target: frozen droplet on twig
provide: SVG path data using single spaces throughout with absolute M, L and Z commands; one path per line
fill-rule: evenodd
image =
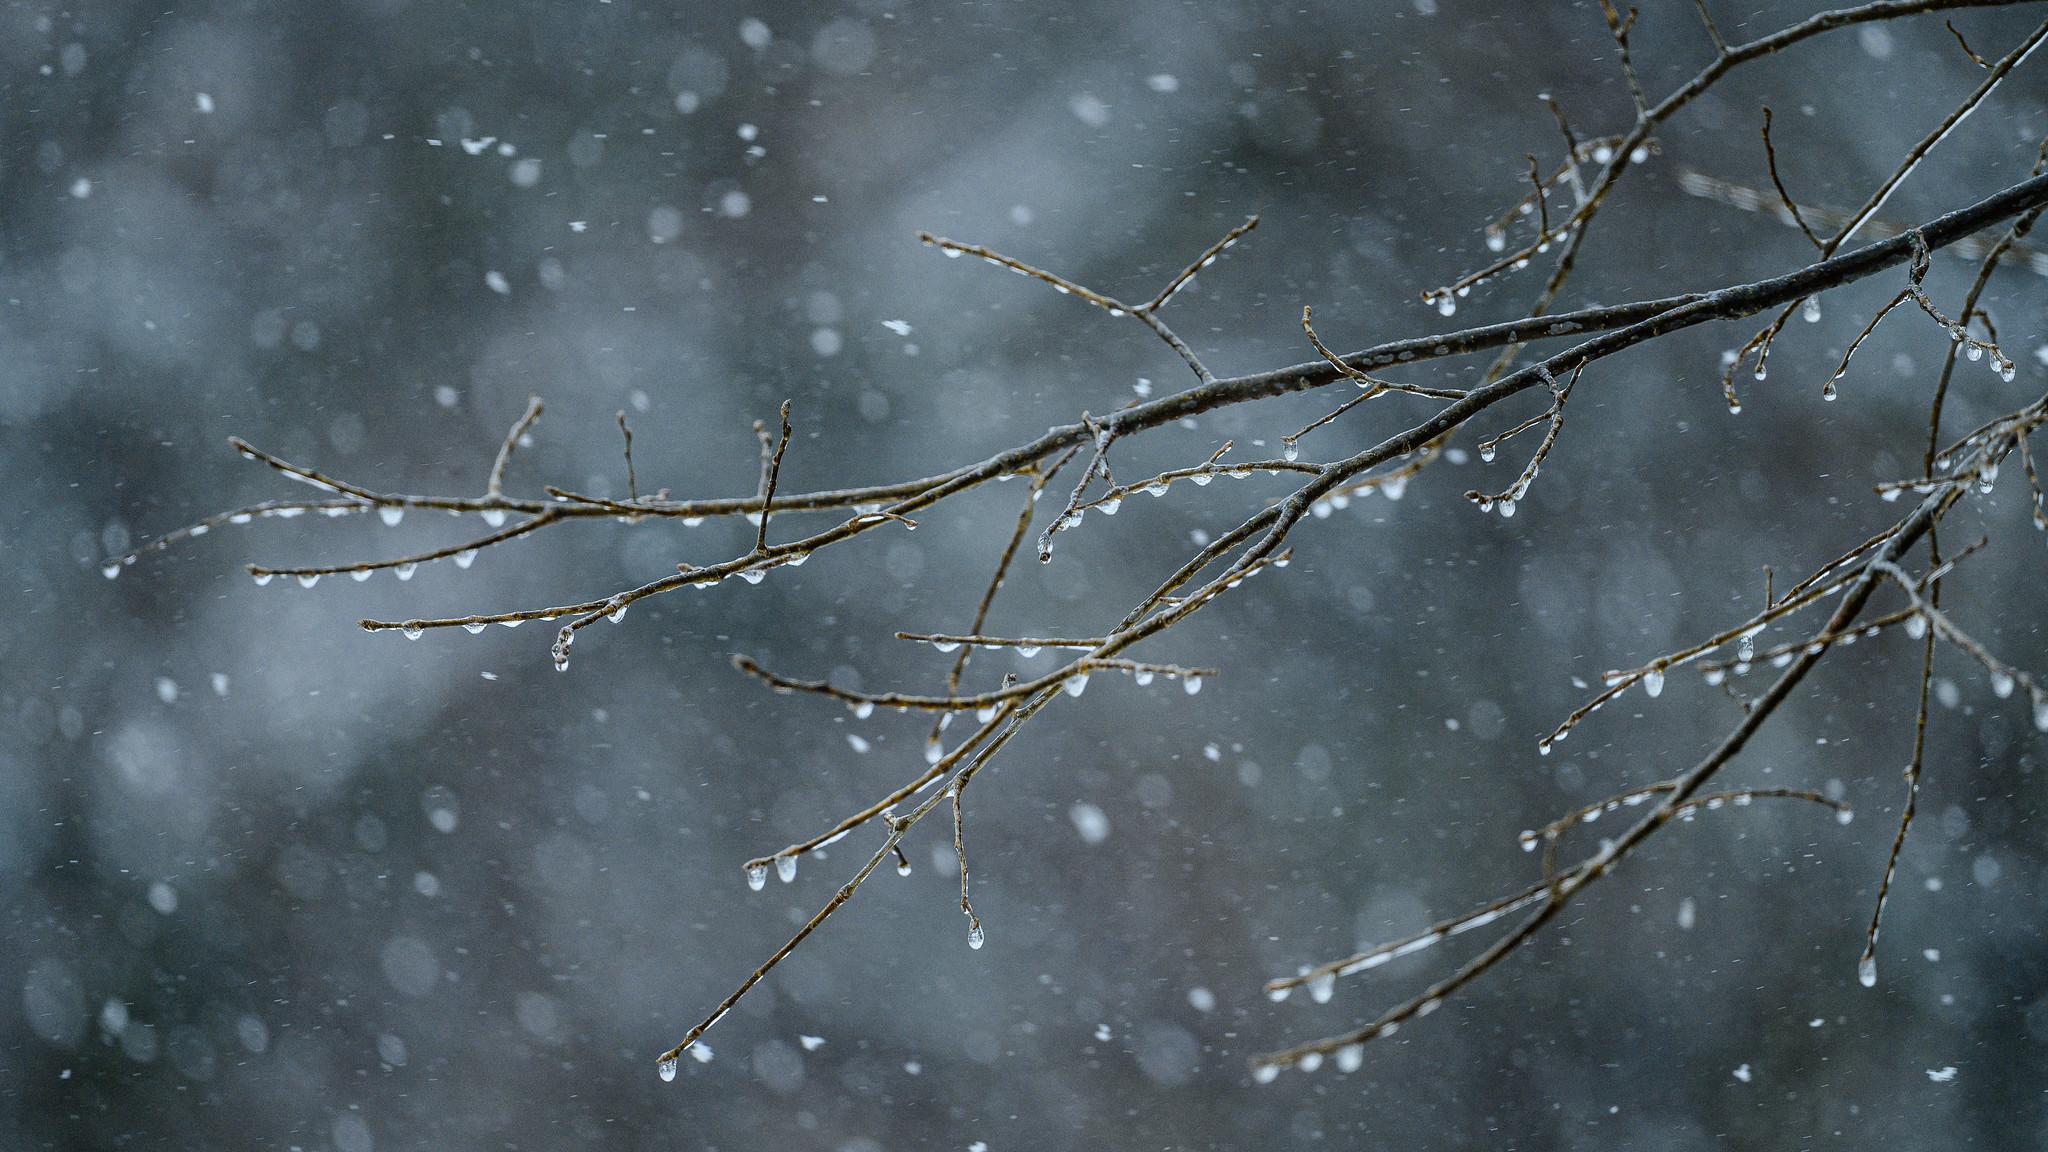
M 1477 451 L 1483 463 L 1490 463 L 1495 460 L 1497 453 L 1497 445 L 1490 442 L 1481 445 Z
M 1991 673 L 1990 684 L 1995 695 L 2001 699 L 2010 697 L 2015 687 L 2014 677 L 2005 672 L 2000 671 Z
M 1085 690 L 1089 679 L 1088 674 L 1084 673 L 1067 680 L 1063 686 L 1067 694 L 1071 697 L 1080 697 Z
M 1453 294 L 1446 292 L 1440 294 L 1436 301 L 1436 307 L 1441 316 L 1449 317 L 1455 314 L 1457 307 Z
M 1134 682 L 1139 686 L 1147 686 L 1154 680 L 1154 673 L 1149 670 L 1138 670 L 1134 675 Z
M 1348 1074 L 1357 1070 L 1362 1064 L 1364 1049 L 1362 1044 L 1351 1044 L 1339 1049 L 1336 1053 L 1336 1063 L 1340 1072 Z
M 409 581 L 416 571 L 417 567 L 415 563 L 408 562 L 396 565 L 393 570 L 396 577 L 401 581 Z
M 1200 692 L 1203 679 L 1199 676 L 1186 676 L 1182 682 L 1184 690 L 1188 695 L 1194 695 Z
M 873 714 L 874 704 L 870 701 L 861 701 L 852 708 L 857 719 L 865 720 Z
M 934 739 L 927 742 L 925 746 L 924 757 L 928 764 L 937 764 L 944 756 L 944 747 L 938 740 Z
M 741 571 L 738 576 L 749 584 L 760 584 L 764 578 L 765 573 L 762 569 L 754 568 Z
M 1916 614 L 1906 620 L 1904 626 L 1906 632 L 1909 637 L 1916 640 L 1924 638 L 1928 628 L 1927 620 L 1924 615 Z
M 1276 1003 L 1283 1002 L 1289 998 L 1292 990 L 1291 985 L 1266 989 L 1269 1000 Z
M 671 1082 L 675 1079 L 678 1061 L 674 1056 L 661 1061 L 658 1069 L 660 1077 L 664 1082 Z
M 1271 1083 L 1277 1079 L 1279 1074 L 1278 1066 L 1269 1064 L 1259 1067 L 1254 1074 L 1255 1081 L 1262 1084 Z
M 119 561 L 114 561 L 103 565 L 100 570 L 105 578 L 111 580 L 117 578 L 120 573 L 122 566 Z
M 404 508 L 400 506 L 384 505 L 379 507 L 380 520 L 387 526 L 396 526 L 402 521 L 404 514 Z
M 1838 824 L 1847 825 L 1853 822 L 1854 816 L 1853 808 L 1843 807 L 1837 810 L 1836 817 Z
M 487 626 L 485 623 L 472 621 L 463 625 L 464 630 L 473 635 L 483 632 Z
M 1308 989 L 1312 1000 L 1318 1004 L 1328 1003 L 1333 996 L 1335 978 L 1333 973 L 1324 973 L 1314 978 L 1308 982 Z
M 1858 964 L 1858 979 L 1860 984 L 1866 988 L 1874 987 L 1877 982 L 1877 969 L 1874 955 L 1865 955 Z
M 369 579 L 374 570 L 368 568 L 354 569 L 350 573 L 351 579 L 357 582 L 363 582 Z
M 760 891 L 765 887 L 767 871 L 765 866 L 758 865 L 746 868 L 746 877 L 748 886 L 751 890 Z
M 505 510 L 493 508 L 485 510 L 481 513 L 481 517 L 487 525 L 493 528 L 501 527 L 505 521 L 506 515 Z
M 317 574 L 302 574 L 297 576 L 297 580 L 301 587 L 310 589 L 316 585 L 319 581 L 321 575 Z
M 1662 671 L 1653 669 L 1645 673 L 1642 681 L 1644 690 L 1647 695 L 1653 698 L 1660 696 L 1664 686 L 1665 677 Z
M 941 653 L 950 653 L 957 650 L 960 646 L 960 642 L 944 641 L 934 641 L 933 644 L 936 650 Z
M 1298 445 L 1293 438 L 1288 438 L 1283 441 L 1283 459 L 1289 462 L 1297 461 L 1299 454 Z
M 455 554 L 453 558 L 458 568 L 467 569 L 471 566 L 477 554 L 477 549 L 467 549 Z
M 1818 295 L 1807 297 L 1803 303 L 1801 311 L 1803 319 L 1808 323 L 1818 323 L 1822 318 L 1822 312 Z
M 785 884 L 793 882 L 796 876 L 798 867 L 798 861 L 795 855 L 777 856 L 775 862 L 778 878 Z
M 977 950 L 982 948 L 985 942 L 985 935 L 981 926 L 977 923 L 970 928 L 968 936 L 969 948 Z
M 400 629 L 404 636 L 409 640 L 418 640 L 423 633 L 423 629 L 415 626 L 406 626 Z
M 1320 1068 L 1324 1058 L 1320 1052 L 1311 1052 L 1304 1055 L 1297 1064 L 1297 1068 L 1304 1073 L 1312 1073 Z
M 624 602 L 618 602 L 607 614 L 607 619 L 611 622 L 616 624 L 622 620 L 630 605 Z

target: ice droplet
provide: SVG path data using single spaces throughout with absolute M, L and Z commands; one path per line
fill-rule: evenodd
M 1183 679 L 1183 689 L 1189 695 L 1194 695 L 1200 692 L 1203 679 L 1199 676 L 1188 676 Z
M 1924 638 L 1928 627 L 1925 616 L 1916 614 L 1905 621 L 1904 627 L 1907 634 L 1910 638 L 1917 640 Z
M 400 630 L 408 640 L 418 640 L 423 633 L 423 629 L 416 627 L 405 627 Z
M 1437 298 L 1436 305 L 1441 316 L 1449 317 L 1455 314 L 1457 307 L 1455 299 L 1450 293 L 1444 293 Z
M 968 936 L 969 948 L 977 950 L 982 948 L 985 942 L 985 935 L 983 930 L 978 924 L 970 928 Z
M 607 613 L 607 619 L 615 624 L 621 621 L 629 608 L 629 604 L 623 603 L 619 603 L 617 606 Z
M 1297 461 L 1299 454 L 1298 444 L 1291 439 L 1283 440 L 1283 459 L 1289 462 Z
M 1266 993 L 1270 1001 L 1277 1003 L 1286 1001 L 1291 994 L 1292 987 L 1269 988 Z
M 1500 515 L 1504 518 L 1511 518 L 1515 515 L 1516 509 L 1516 501 L 1513 499 L 1505 499 L 1499 502 L 1498 508 Z
M 760 584 L 764 578 L 765 574 L 763 570 L 757 568 L 745 570 L 739 573 L 740 578 L 750 584 Z
M 296 578 L 301 587 L 310 589 L 318 583 L 320 578 L 320 574 L 302 574 Z
M 1656 670 L 1651 670 L 1643 676 L 1643 685 L 1645 693 L 1652 698 L 1660 696 L 1664 686 L 1665 678 L 1663 672 Z
M 380 520 L 387 526 L 396 526 L 402 521 L 404 514 L 404 508 L 397 506 L 385 505 L 379 507 Z
M 463 625 L 464 630 L 473 635 L 483 632 L 487 625 L 480 622 L 470 622 Z
M 1308 987 L 1311 998 L 1315 1003 L 1320 1004 L 1328 1003 L 1333 996 L 1335 979 L 1334 974 L 1324 973 L 1309 981 Z
M 1866 956 L 1858 964 L 1858 979 L 1860 984 L 1866 988 L 1874 987 L 1877 982 L 1877 969 L 1874 956 Z
M 924 758 L 928 764 L 937 764 L 944 756 L 944 747 L 938 740 L 932 740 L 925 745 Z
M 661 1079 L 665 1082 L 672 1082 L 676 1077 L 678 1060 L 672 1057 L 660 1062 L 658 1070 Z
M 2048 733 L 2048 698 L 2036 697 L 2033 710 L 2034 714 L 2034 722 L 2037 730 Z
M 1972 362 L 1976 362 L 1981 360 L 1983 356 L 1983 349 L 1981 345 L 1972 343 L 1967 346 L 1966 353 L 1967 359 Z
M 1148 670 L 1142 670 L 1134 673 L 1134 680 L 1135 684 L 1142 687 L 1150 684 L 1154 678 L 1154 674 Z
M 792 883 L 796 876 L 798 865 L 797 857 L 793 855 L 776 857 L 776 867 L 778 878 L 784 883 Z
M 1103 514 L 1107 516 L 1115 516 L 1121 505 L 1121 498 L 1112 498 L 1104 501 L 1099 507 Z
M 506 517 L 505 511 L 501 509 L 489 509 L 481 512 L 481 517 L 487 525 L 493 528 L 501 527 L 505 521 Z
M 937 651 L 941 653 L 950 653 L 957 650 L 960 646 L 959 642 L 943 642 L 935 641 L 934 646 Z
M 1818 296 L 1809 296 L 1802 304 L 1802 318 L 1808 323 L 1818 323 L 1822 318 L 1822 312 Z
M 1033 645 L 1023 645 L 1018 647 L 1017 651 L 1019 656 L 1026 659 L 1035 657 L 1039 653 L 1040 647 Z
M 1497 445 L 1491 443 L 1487 443 L 1480 446 L 1478 454 L 1483 462 L 1488 463 L 1493 462 L 1497 454 Z
M 374 569 L 357 569 L 350 572 L 351 579 L 357 582 L 363 582 L 369 579 L 373 573 Z
M 1835 401 L 1839 395 L 1836 382 L 1840 377 L 1834 377 L 1827 381 L 1823 388 L 1822 397 L 1824 401 L 1831 402 Z
M 2015 687 L 2015 682 L 2012 676 L 2003 672 L 1993 672 L 1990 677 L 1990 684 L 1995 695 L 2001 699 L 2010 697 Z
M 1504 235 L 1497 232 L 1487 232 L 1485 239 L 1486 246 L 1490 252 L 1499 252 L 1504 250 L 1506 243 Z
M 905 860 L 900 860 L 896 867 L 896 871 L 899 876 L 906 876 L 910 875 L 912 870 L 911 865 Z
M 1277 1079 L 1279 1074 L 1279 1068 L 1274 1065 L 1266 1065 L 1258 1068 L 1253 1075 L 1257 1083 L 1264 1084 L 1271 1083 Z
M 1836 817 L 1838 824 L 1847 825 L 1853 822 L 1854 816 L 1853 810 L 1845 807 L 1837 811 Z
M 751 890 L 760 891 L 765 887 L 767 870 L 765 866 L 756 865 L 745 870 L 748 885 Z
M 105 578 L 111 580 L 117 578 L 120 573 L 122 565 L 117 561 L 102 565 L 101 572 Z
M 1319 1069 L 1323 1062 L 1323 1054 L 1316 1052 L 1312 1052 L 1303 1056 L 1297 1064 L 1298 1069 L 1305 1073 L 1311 1073 Z
M 1066 681 L 1063 688 L 1070 697 L 1080 697 L 1085 690 L 1089 679 L 1088 674 L 1083 673 Z
M 853 711 L 857 719 L 865 720 L 873 714 L 874 704 L 870 701 L 862 701 L 854 707 Z
M 474 548 L 455 553 L 453 559 L 458 568 L 467 570 L 476 558 L 477 552 Z
M 1339 1049 L 1336 1054 L 1336 1061 L 1339 1071 L 1346 1074 L 1356 1071 L 1362 1064 L 1364 1052 L 1363 1046 L 1358 1044 L 1352 1044 Z
M 417 564 L 409 562 L 396 565 L 393 572 L 400 581 L 409 581 L 416 571 Z

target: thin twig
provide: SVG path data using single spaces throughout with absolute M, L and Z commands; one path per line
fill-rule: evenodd
M 495 498 L 501 496 L 504 476 L 514 450 L 522 438 L 541 415 L 544 406 L 540 396 L 530 396 L 526 410 L 511 428 L 501 445 L 489 474 L 486 490 L 487 497 Z

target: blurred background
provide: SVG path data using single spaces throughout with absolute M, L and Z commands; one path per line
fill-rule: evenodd
M 0 17 L 0 755 L 0 1130 L 8 1147 L 739 1149 L 1423 1148 L 2022 1147 L 2044 1138 L 2048 1001 L 2038 797 L 2045 738 L 1954 651 L 1938 654 L 1927 773 L 1869 991 L 1854 970 L 1904 792 L 1920 646 L 1894 634 L 1835 652 L 1721 780 L 1826 790 L 1857 807 L 1847 828 L 1816 805 L 1765 801 L 1670 828 L 1527 948 L 1342 1075 L 1332 1067 L 1255 1086 L 1246 1057 L 1358 1025 L 1484 946 L 1477 933 L 1342 982 L 1330 1003 L 1266 1001 L 1260 983 L 1477 906 L 1537 876 L 1515 833 L 1693 763 L 1741 714 L 1689 669 L 1655 699 L 1627 694 L 1544 758 L 1534 742 L 1620 669 L 1749 617 L 1763 597 L 1892 522 L 1871 485 L 1917 473 L 1945 334 L 1901 310 L 1863 346 L 1835 404 L 1820 387 L 1899 273 L 1831 294 L 1817 324 L 1793 323 L 1731 417 L 1718 378 L 1750 324 L 1687 331 L 1589 370 L 1556 451 L 1515 518 L 1480 515 L 1461 493 L 1510 484 L 1534 436 L 1482 465 L 1473 446 L 1541 409 L 1533 397 L 1489 414 L 1393 501 L 1375 494 L 1297 531 L 1293 566 L 1246 585 L 1135 656 L 1223 668 L 1198 695 L 1110 676 L 1043 713 L 967 797 L 967 842 L 987 947 L 970 951 L 942 821 L 911 834 L 909 878 L 883 872 L 705 1039 L 717 1056 L 660 1083 L 653 1061 L 820 906 L 880 839 L 863 830 L 754 893 L 738 865 L 817 831 L 921 771 L 926 720 L 762 691 L 728 657 L 849 686 L 931 691 L 952 660 L 891 634 L 965 629 L 1025 493 L 996 484 L 750 585 L 672 593 L 584 635 L 566 676 L 550 667 L 547 628 L 372 636 L 352 621 L 508 610 L 599 596 L 751 547 L 744 523 L 575 523 L 415 577 L 256 586 L 239 567 L 378 559 L 480 535 L 476 521 L 299 518 L 218 531 L 103 579 L 101 560 L 224 507 L 307 492 L 227 448 L 227 435 L 380 490 L 474 496 L 529 393 L 549 404 L 507 487 L 626 494 L 615 411 L 632 421 L 639 488 L 696 497 L 754 492 L 754 420 L 795 401 L 784 491 L 907 480 L 1192 380 L 1150 334 L 1033 283 L 917 244 L 918 228 L 988 246 L 1136 300 L 1252 212 L 1263 223 L 1171 305 L 1167 317 L 1224 376 L 1305 361 L 1301 306 L 1336 349 L 1519 315 L 1541 269 L 1476 290 L 1446 322 L 1418 294 L 1489 261 L 1482 230 L 1564 153 L 1546 92 L 1584 138 L 1625 130 L 1631 104 L 1598 6 L 1432 0 L 1319 3 L 609 2 L 5 3 Z M 1670 122 L 1603 211 L 1561 308 L 1776 276 L 1811 259 L 1796 230 L 1680 191 L 1685 169 L 1768 189 L 1756 127 L 1769 102 L 1785 181 L 1803 203 L 1852 209 L 1982 76 L 1936 17 L 1833 33 L 1741 70 Z M 1288 490 L 1268 476 L 1137 501 L 1064 534 L 1052 564 L 1020 563 L 989 621 L 995 634 L 1097 635 L 1197 547 Z M 1945 585 L 1957 623 L 2021 667 L 2048 669 L 2040 538 L 2019 466 L 1943 529 L 1947 549 L 1989 540 Z M 2048 122 L 2040 65 L 2028 63 L 1889 201 L 1883 218 L 1909 226 L 2024 178 Z M 1944 423 L 1952 436 L 2034 400 L 2045 386 L 2041 279 L 2002 270 L 1986 298 L 2018 380 L 1960 363 Z M 1333 393 L 1217 412 L 1117 448 L 1118 477 L 1262 453 L 1342 398 Z M 1692 4 L 1654 0 L 1636 24 L 1635 59 L 1654 101 L 1711 58 Z M 1303 439 L 1304 459 L 1346 455 L 1428 414 L 1426 400 L 1387 397 Z M 2045 14 L 2029 7 L 1954 17 L 1979 54 L 2001 56 Z M 1816 6 L 1708 2 L 1729 40 L 1759 37 Z M 1974 266 L 1942 256 L 1928 287 L 1953 312 Z M 1439 361 L 1402 377 L 1443 386 L 1475 380 L 1484 362 Z M 971 686 L 1053 660 L 978 653 Z

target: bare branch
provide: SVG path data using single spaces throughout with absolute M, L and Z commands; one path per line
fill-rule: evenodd
M 514 424 L 501 445 L 489 474 L 486 491 L 487 499 L 501 496 L 504 475 L 514 450 L 542 413 L 544 407 L 540 397 L 531 395 L 525 412 Z

